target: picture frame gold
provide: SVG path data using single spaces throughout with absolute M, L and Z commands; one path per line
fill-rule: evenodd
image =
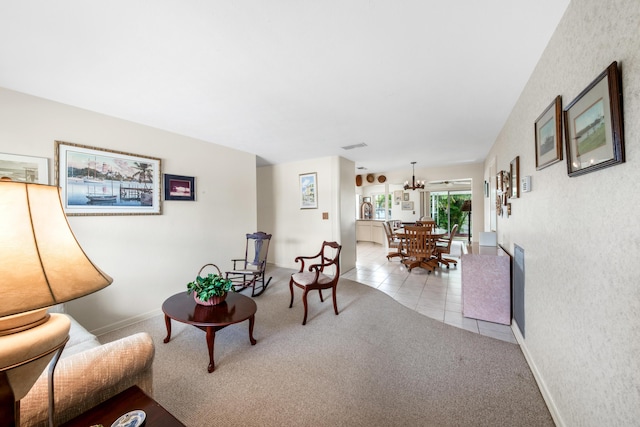
M 61 189 L 61 198 L 65 212 L 69 216 L 106 215 L 161 215 L 161 159 L 113 150 L 60 141 L 55 141 L 55 182 Z

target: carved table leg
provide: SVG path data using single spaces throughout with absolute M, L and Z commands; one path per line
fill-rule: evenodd
M 215 368 L 214 361 L 214 348 L 215 334 L 216 330 L 215 327 L 206 327 L 206 339 L 208 348 L 209 356 L 210 361 L 208 367 L 208 371 L 209 373 L 213 372 Z
M 171 318 L 165 314 L 165 322 L 167 331 L 167 335 L 162 342 L 167 343 L 170 341 L 171 335 Z
M 249 338 L 252 345 L 256 345 L 256 341 L 253 336 L 253 330 L 255 319 L 255 315 L 252 315 L 249 319 Z

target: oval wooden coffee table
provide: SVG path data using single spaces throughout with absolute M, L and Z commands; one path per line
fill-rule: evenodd
M 254 300 L 238 293 L 230 292 L 223 303 L 215 306 L 204 306 L 195 303 L 193 295 L 182 292 L 169 297 L 163 304 L 162 309 L 165 315 L 167 335 L 163 343 L 169 343 L 171 336 L 171 319 L 194 326 L 206 332 L 206 339 L 210 360 L 208 368 L 209 374 L 215 370 L 214 359 L 214 344 L 216 331 L 232 324 L 238 323 L 249 319 L 249 338 L 251 345 L 255 345 L 256 341 L 253 337 L 253 329 L 257 307 Z

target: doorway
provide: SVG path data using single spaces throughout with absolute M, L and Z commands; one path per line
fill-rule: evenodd
M 449 232 L 456 223 L 459 227 L 455 237 L 470 237 L 470 220 L 471 212 L 466 210 L 466 206 L 468 206 L 472 198 L 470 190 L 454 190 L 452 191 L 432 191 L 430 194 L 430 216 L 436 221 L 436 227 L 445 229 Z M 466 205 L 464 201 L 469 201 Z

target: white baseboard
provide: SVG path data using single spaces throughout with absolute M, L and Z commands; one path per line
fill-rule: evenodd
M 552 417 L 557 427 L 566 427 L 552 397 L 539 371 L 536 366 L 532 357 L 528 350 L 525 340 L 521 333 L 516 321 L 513 318 L 511 328 L 516 339 L 530 368 Z
M 89 332 L 95 335 L 99 337 L 99 336 L 134 324 L 148 319 L 156 316 L 162 313 L 161 309 L 154 309 L 154 310 L 132 317 L 96 329 Z

